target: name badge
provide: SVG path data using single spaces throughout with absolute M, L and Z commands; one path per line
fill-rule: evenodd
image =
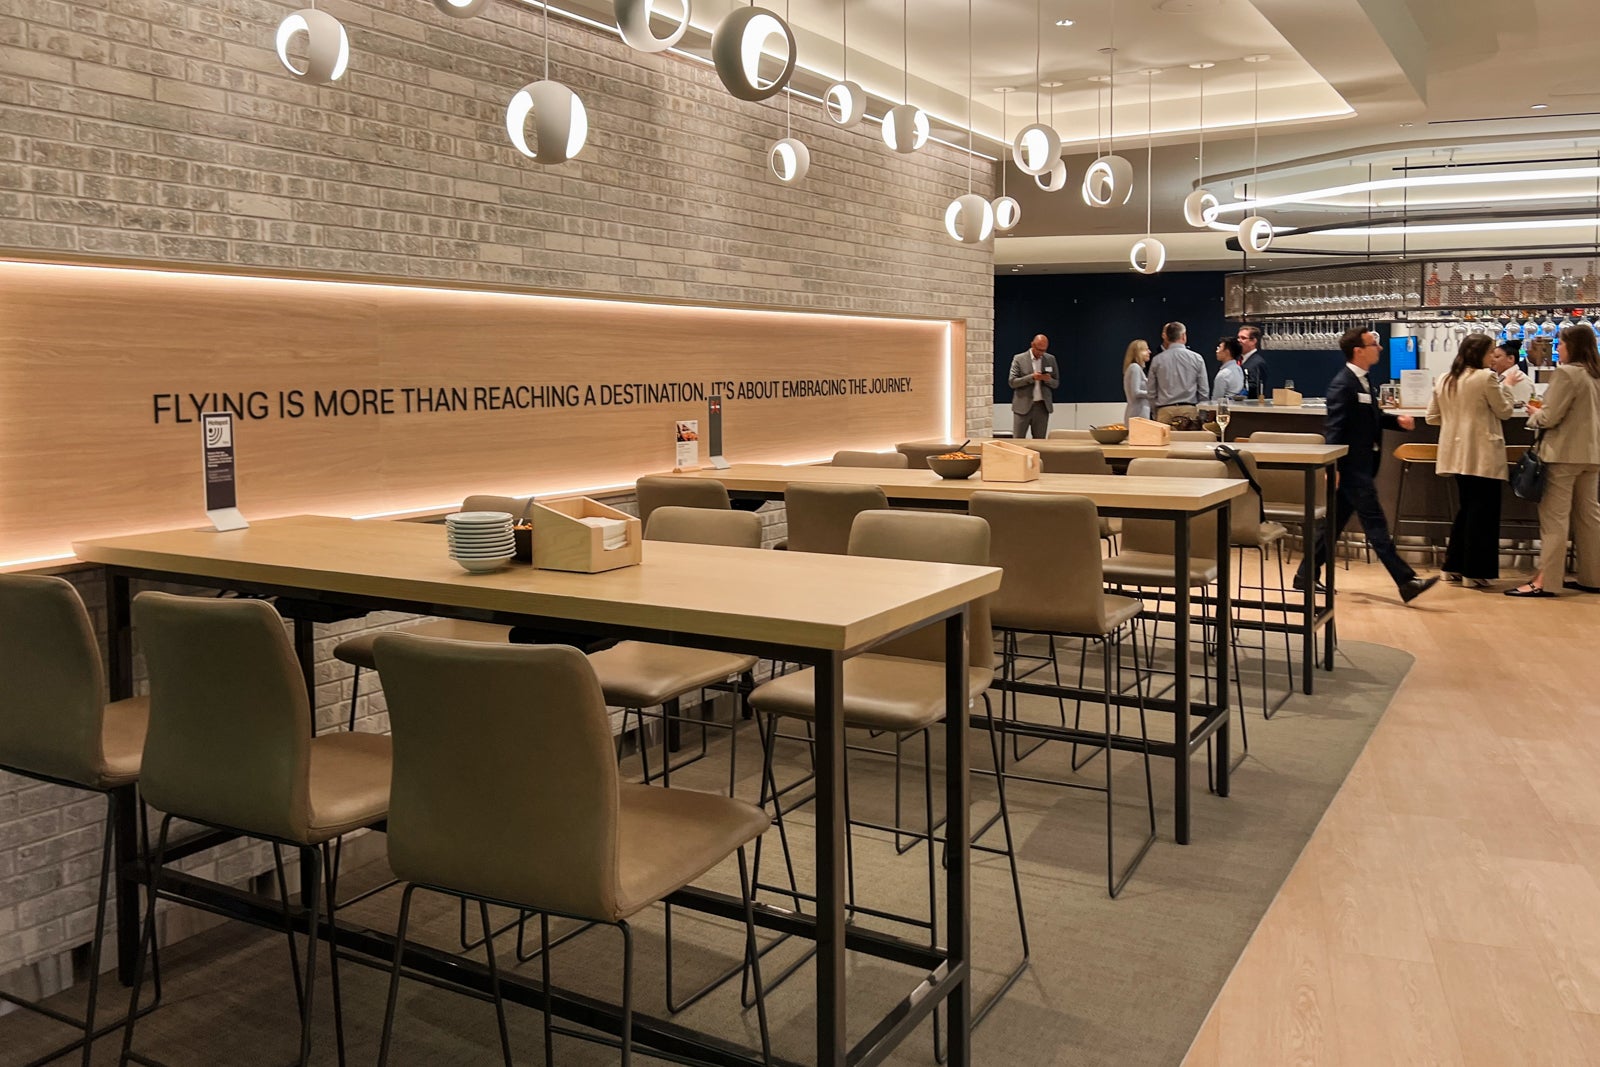
M 1370 404 L 1374 401 L 1370 394 L 1363 392 L 1358 392 L 1358 397 L 1359 401 L 1366 404 Z

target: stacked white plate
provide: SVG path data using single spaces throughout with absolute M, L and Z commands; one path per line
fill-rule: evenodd
M 450 557 L 466 570 L 475 573 L 489 572 L 501 568 L 513 558 L 515 549 L 513 529 L 513 516 L 505 512 L 460 512 L 446 516 L 446 525 Z

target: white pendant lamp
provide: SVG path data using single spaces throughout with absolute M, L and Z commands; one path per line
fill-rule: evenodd
M 540 164 L 551 165 L 567 161 L 577 155 L 586 144 L 588 125 L 586 110 L 580 98 L 566 86 L 549 79 L 549 41 L 548 8 L 544 8 L 544 79 L 527 84 L 514 94 L 506 109 L 506 126 L 511 142 L 521 154 Z M 528 138 L 530 120 L 535 135 L 531 145 Z
M 1036 120 L 1020 129 L 1012 145 L 1012 160 L 1025 175 L 1038 176 L 1047 173 L 1060 157 L 1062 146 L 1059 134 L 1052 125 L 1042 123 L 1038 95 L 1038 87 L 1042 78 L 1042 65 L 1041 0 L 1036 0 L 1036 14 L 1034 28 L 1036 45 L 1035 86 Z
M 1158 273 L 1165 267 L 1166 251 L 1163 243 L 1152 234 L 1153 144 L 1153 76 L 1157 71 L 1150 69 L 1145 71 L 1147 79 L 1147 161 L 1146 186 L 1146 235 L 1134 242 L 1129 255 L 1130 264 L 1136 272 L 1147 275 Z
M 775 95 L 786 87 L 794 72 L 797 55 L 796 41 L 789 25 L 772 12 L 752 5 L 735 9 L 718 24 L 712 35 L 711 56 L 716 70 L 727 91 L 740 100 L 759 101 Z M 760 63 L 766 43 L 773 37 L 781 38 L 783 48 L 783 66 L 778 75 L 769 82 L 760 78 Z
M 634 50 L 646 53 L 659 53 L 675 47 L 690 26 L 691 0 L 675 0 L 679 9 L 675 25 L 665 37 L 656 37 L 650 24 L 654 9 L 654 0 L 614 0 L 614 13 L 617 27 L 624 43 Z M 435 3 L 452 3 L 456 0 L 435 0 Z M 479 3 L 487 0 L 472 0 Z
M 1097 208 L 1107 208 L 1125 205 L 1132 196 L 1134 170 L 1131 162 L 1115 153 L 1114 145 L 1115 123 L 1115 0 L 1109 0 L 1109 45 L 1101 51 L 1108 56 L 1108 125 L 1107 154 L 1099 157 L 1086 169 L 1082 184 L 1082 197 L 1087 205 Z
M 785 136 L 773 144 L 769 150 L 767 159 L 770 172 L 785 184 L 796 184 L 805 177 L 810 165 L 810 153 L 808 147 L 792 134 L 792 90 L 785 90 Z M 789 5 L 785 1 L 785 16 L 789 14 Z
M 1068 174 L 1065 162 L 1059 159 L 1043 174 L 1035 176 L 1035 183 L 1042 190 L 1046 192 L 1058 192 L 1066 187 Z
M 909 83 L 908 4 L 903 0 L 902 11 L 903 37 L 903 104 L 890 107 L 882 123 L 882 135 L 886 145 L 898 153 L 909 153 L 921 149 L 927 142 L 930 132 L 929 120 L 925 111 L 909 103 Z
M 285 69 L 296 78 L 313 83 L 326 83 L 337 81 L 349 66 L 349 42 L 345 29 L 339 21 L 325 12 L 311 7 L 293 12 L 284 18 L 277 27 L 275 42 L 277 55 Z M 307 35 L 307 53 L 304 67 L 297 66 L 289 54 L 288 47 L 292 39 L 301 32 Z
M 836 125 L 842 127 L 852 127 L 860 122 L 866 111 L 867 97 L 861 86 L 848 78 L 848 0 L 842 4 L 842 75 L 840 80 L 828 85 L 823 94 L 823 110 L 827 118 Z
M 1204 176 L 1204 129 L 1205 71 L 1216 65 L 1211 62 L 1195 62 L 1188 66 L 1200 71 L 1199 114 L 1196 189 L 1187 195 L 1183 203 L 1183 212 L 1186 223 L 1193 227 L 1204 228 L 1215 219 L 1217 209 L 1220 205 L 1217 196 L 1203 186 Z
M 1000 233 L 1005 233 L 1015 228 L 1020 221 L 1020 203 L 1006 193 L 1006 180 L 1007 172 L 1002 159 L 1000 167 L 1002 182 L 1002 194 L 990 203 L 994 213 L 995 230 Z M 1006 137 L 1008 131 L 1007 108 L 1008 96 L 1013 91 L 1011 87 L 1002 87 L 994 90 L 1002 94 L 1002 138 Z
M 472 18 L 488 7 L 492 0 L 433 0 L 434 6 L 443 13 L 452 17 L 462 19 Z
M 1264 252 L 1270 247 L 1275 231 L 1269 220 L 1257 214 L 1252 214 L 1240 222 L 1237 233 L 1241 248 L 1246 251 L 1259 253 Z M 1256 65 L 1254 80 L 1253 159 L 1253 176 L 1249 192 L 1251 199 L 1259 199 L 1259 64 L 1271 58 L 1264 54 L 1243 57 L 1245 61 Z
M 967 32 L 969 53 L 968 88 L 968 151 L 967 168 L 968 192 L 954 199 L 946 208 L 945 227 L 948 235 L 957 242 L 967 244 L 978 244 L 987 240 L 993 233 L 995 220 L 993 206 L 988 200 L 972 192 L 973 143 L 972 116 L 973 74 L 972 0 L 968 0 L 968 23 Z

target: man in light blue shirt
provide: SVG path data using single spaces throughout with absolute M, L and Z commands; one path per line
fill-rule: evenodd
M 1150 400 L 1154 419 L 1180 429 L 1199 429 L 1198 403 L 1208 395 L 1208 380 L 1203 358 L 1186 346 L 1186 326 L 1180 322 L 1170 322 L 1163 327 L 1163 350 L 1151 360 L 1148 374 L 1147 395 Z
M 1215 355 L 1221 365 L 1213 381 L 1210 396 L 1212 401 L 1236 396 L 1245 391 L 1245 375 L 1240 360 L 1243 348 L 1235 337 L 1224 337 L 1219 340 Z

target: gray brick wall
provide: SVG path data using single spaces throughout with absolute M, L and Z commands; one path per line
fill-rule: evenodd
M 966 318 L 968 430 L 986 429 L 991 416 L 992 252 L 953 244 L 942 232 L 943 205 L 967 188 L 965 156 L 937 145 L 911 157 L 889 153 L 872 124 L 839 131 L 797 101 L 793 129 L 812 148 L 812 170 L 800 187 L 783 187 L 765 169 L 765 149 L 784 129 L 783 103 L 746 104 L 728 97 L 709 68 L 689 61 L 632 54 L 610 35 L 552 20 L 552 76 L 578 91 L 590 112 L 591 140 L 579 160 L 551 169 L 528 163 L 505 142 L 502 108 L 513 91 L 540 74 L 542 49 L 537 12 L 507 0 L 467 23 L 447 19 L 424 0 L 332 1 L 321 5 L 345 23 L 353 46 L 350 73 L 335 87 L 299 84 L 281 69 L 272 50 L 273 27 L 295 4 L 248 0 L 0 0 L 0 250 L 262 267 L 806 309 Z M 17 988 L 53 988 L 71 979 L 65 951 L 83 942 L 91 925 L 100 800 L 0 776 L 0 969 Z M 317 676 L 319 719 L 330 724 L 343 716 L 350 671 L 330 658 L 332 643 L 363 626 L 399 620 L 378 616 L 321 633 Z M 238 882 L 265 869 L 262 849 L 241 847 L 193 861 Z M 387 728 L 381 692 L 367 684 L 362 728 Z M 99 579 L 78 581 L 94 612 L 103 612 Z M 978 168 L 975 190 L 992 196 L 990 171 Z M 770 538 L 783 536 L 781 509 L 767 519 Z

